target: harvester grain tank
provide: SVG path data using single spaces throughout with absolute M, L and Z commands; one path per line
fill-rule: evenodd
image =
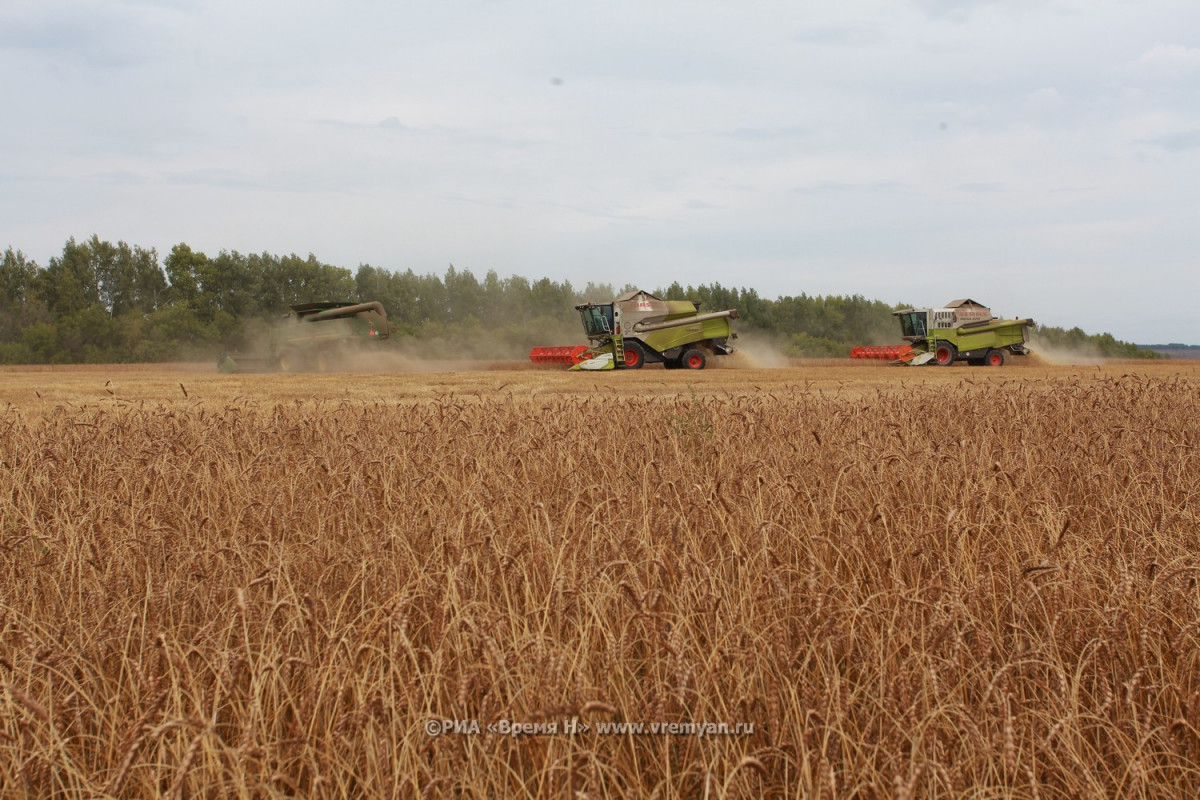
M 289 312 L 270 330 L 265 355 L 248 355 L 222 354 L 218 367 L 225 372 L 255 371 L 261 369 L 289 372 L 324 371 L 336 368 L 348 356 L 356 352 L 364 342 L 377 342 L 388 338 L 390 334 L 386 310 L 379 301 L 361 302 L 314 302 L 292 305 Z
M 1025 331 L 1036 324 L 1032 319 L 1000 319 L 993 316 L 990 309 L 971 299 L 958 299 L 938 309 L 903 309 L 892 313 L 900 319 L 903 338 L 910 343 L 909 347 L 897 352 L 894 361 L 911 365 L 930 364 L 948 366 L 957 361 L 965 361 L 973 365 L 1002 366 L 1009 355 L 1027 356 Z
M 736 337 L 730 322 L 739 316 L 735 309 L 700 314 L 698 304 L 691 301 L 665 301 L 643 290 L 632 290 L 605 304 L 586 303 L 577 306 L 590 345 L 586 347 L 535 347 L 529 357 L 536 363 L 572 363 L 571 369 L 601 370 L 623 368 L 636 370 L 649 363 L 662 363 L 666 369 L 704 369 L 710 357 L 728 355 L 734 351 L 727 342 Z

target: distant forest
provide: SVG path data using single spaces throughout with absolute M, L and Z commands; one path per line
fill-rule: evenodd
M 481 278 L 451 265 L 443 275 L 397 272 L 364 264 L 355 270 L 323 263 L 314 256 L 247 254 L 224 250 L 212 257 L 178 243 L 162 261 L 155 250 L 92 238 L 84 241 L 68 240 L 60 254 L 43 267 L 9 246 L 0 265 L 0 364 L 159 362 L 215 358 L 220 351 L 248 349 L 291 304 L 318 300 L 381 301 L 388 313 L 394 339 L 414 355 L 523 358 L 531 346 L 582 343 L 582 330 L 573 305 L 585 301 L 606 302 L 628 287 L 590 283 L 581 288 L 548 279 L 501 278 L 492 270 Z M 700 301 L 704 310 L 739 309 L 738 332 L 770 343 L 787 355 L 803 357 L 844 357 L 854 345 L 899 343 L 899 329 L 890 312 L 899 307 L 858 296 L 788 296 L 762 299 L 754 289 L 672 283 L 669 287 L 642 287 L 664 298 Z M 1104 334 L 1039 326 L 1038 341 L 1057 348 L 1085 349 L 1101 357 L 1155 357 L 1159 355 Z M 950 299 L 920 298 L 922 306 Z

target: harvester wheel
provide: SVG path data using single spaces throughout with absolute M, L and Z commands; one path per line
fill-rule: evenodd
M 953 344 L 944 341 L 940 341 L 935 344 L 934 355 L 934 362 L 940 366 L 952 366 L 957 356 L 957 351 Z
M 642 345 L 635 341 L 627 341 L 625 345 L 624 357 L 625 361 L 625 367 L 631 369 L 640 369 L 646 363 L 646 355 Z
M 705 354 L 700 349 L 690 349 L 683 353 L 680 359 L 681 366 L 688 369 L 695 370 L 699 370 L 704 369 L 706 362 Z
M 986 365 L 994 367 L 1004 366 L 1005 360 L 1005 356 L 1002 350 L 993 349 L 988 352 L 985 357 L 985 361 Z
M 293 373 L 303 371 L 303 364 L 299 353 L 293 350 L 287 350 L 280 354 L 278 358 L 278 365 L 280 370 L 285 373 Z

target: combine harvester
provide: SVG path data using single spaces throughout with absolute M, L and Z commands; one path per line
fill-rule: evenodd
M 648 363 L 662 363 L 666 369 L 704 369 L 709 357 L 728 355 L 734 350 L 726 343 L 737 336 L 731 329 L 731 320 L 739 318 L 736 309 L 700 314 L 696 303 L 689 301 L 665 301 L 645 291 L 635 290 L 621 295 L 613 303 L 577 305 L 590 346 L 534 347 L 530 354 L 531 362 L 569 365 L 572 370 L 638 369 Z
M 913 365 L 934 364 L 948 367 L 956 361 L 965 361 L 972 365 L 1003 366 L 1007 355 L 1026 355 L 1030 352 L 1026 346 L 1025 330 L 1036 325 L 1032 319 L 999 319 L 992 316 L 990 309 L 970 299 L 959 299 L 939 309 L 905 309 L 892 313 L 901 319 L 902 336 L 909 345 L 855 347 L 850 354 L 851 358 L 884 360 L 897 364 Z
M 362 343 L 383 341 L 389 337 L 387 313 L 378 301 L 360 303 L 346 302 L 314 302 L 292 305 L 290 313 L 271 329 L 264 354 L 255 355 L 222 353 L 218 360 L 218 369 L 222 372 L 247 372 L 280 371 L 289 373 L 315 371 L 322 372 L 336 369 L 350 355 L 360 351 Z

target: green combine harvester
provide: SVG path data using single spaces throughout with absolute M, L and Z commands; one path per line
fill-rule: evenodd
M 896 361 L 910 365 L 932 364 L 949 366 L 958 361 L 980 366 L 1002 366 L 1009 355 L 1023 356 L 1029 354 L 1025 338 L 1026 329 L 1036 326 L 1032 319 L 1001 319 L 993 317 L 990 309 L 971 299 L 959 299 L 939 309 L 906 309 L 893 312 L 901 321 L 902 337 L 911 344 L 896 355 Z
M 691 301 L 665 301 L 645 291 L 635 290 L 621 295 L 611 303 L 602 304 L 588 303 L 577 306 L 590 345 L 571 347 L 535 347 L 529 357 L 535 363 L 568 363 L 573 370 L 641 369 L 646 364 L 662 363 L 665 369 L 704 369 L 711 357 L 728 355 L 735 351 L 727 343 L 738 336 L 732 331 L 731 321 L 739 317 L 734 309 L 701 314 L 697 304 Z
M 363 343 L 379 342 L 389 337 L 388 315 L 380 302 L 309 302 L 290 306 L 291 311 L 271 328 L 263 350 L 256 353 L 222 353 L 218 359 L 218 369 L 222 372 L 324 372 L 337 369 L 347 357 L 362 352 Z

